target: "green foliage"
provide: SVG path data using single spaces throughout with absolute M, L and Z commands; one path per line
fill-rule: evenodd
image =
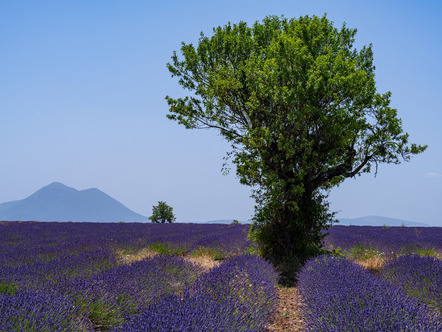
M 378 247 L 373 246 L 359 244 L 351 248 L 345 253 L 345 257 L 351 260 L 364 261 L 376 257 L 381 257 L 384 255 L 382 251 L 380 251 Z
M 11 283 L 0 283 L 0 295 L 6 293 L 10 294 L 14 294 L 18 289 L 18 285 L 13 282 L 9 282 Z
M 245 253 L 256 256 L 262 256 L 262 254 L 259 246 L 256 242 L 251 245 L 251 246 L 246 249 Z
M 169 242 L 159 243 L 161 242 L 156 242 L 148 245 L 148 248 L 156 253 L 170 256 L 175 255 L 181 255 L 187 252 L 188 250 L 187 246 L 183 246 L 177 245 Z
M 94 325 L 97 330 L 105 331 L 109 330 L 113 326 L 117 326 L 122 324 L 123 320 L 122 314 L 117 309 L 112 307 L 112 305 L 105 302 L 99 299 L 94 299 L 85 297 L 84 299 L 77 299 L 78 305 L 80 307 L 84 310 L 88 312 L 88 316 L 91 321 Z
M 423 257 L 432 257 L 439 258 L 440 256 L 440 254 L 438 250 L 434 248 L 428 248 L 420 247 L 416 247 L 413 251 L 413 253 Z
M 171 223 L 177 219 L 173 213 L 173 208 L 167 205 L 165 202 L 159 201 L 157 206 L 153 206 L 152 214 L 153 215 L 148 218 L 154 223 L 164 223 L 166 222 Z
M 159 254 L 167 255 L 171 255 L 170 251 L 169 250 L 164 244 L 160 243 L 153 243 L 148 246 L 149 248 L 150 249 L 158 253 Z
M 420 247 L 412 245 L 406 245 L 408 246 L 403 246 L 400 251 L 399 255 L 414 254 L 416 254 L 423 257 L 430 257 L 439 258 L 441 255 L 439 251 L 437 249 L 429 247 Z
M 345 255 L 341 247 L 334 248 L 333 245 L 330 245 L 330 250 L 327 251 L 327 254 L 334 256 L 332 257 L 345 258 Z
M 408 143 L 408 134 L 403 132 L 401 120 L 397 116 L 397 110 L 390 107 L 390 92 L 378 93 L 375 84 L 372 45 L 365 46 L 358 50 L 354 48 L 356 29 L 349 29 L 344 25 L 338 30 L 326 17 L 306 16 L 295 19 L 270 16 L 250 27 L 244 22 L 215 28 L 210 38 L 201 33 L 197 48 L 190 44 L 182 43 L 180 59 L 175 51 L 168 68 L 172 75 L 179 78 L 179 84 L 191 92 L 186 98 L 165 97 L 171 109 L 167 117 L 190 129 L 214 128 L 231 143 L 232 149 L 228 156 L 236 166 L 236 173 L 242 184 L 252 186 L 254 197 L 257 203 L 250 236 L 261 244 L 264 256 L 280 267 L 282 276 L 291 280 L 305 259 L 320 252 L 324 235 L 320 232 L 333 222 L 334 214 L 328 211 L 327 195 L 329 190 L 349 178 L 369 172 L 381 163 L 399 163 L 410 159 L 411 155 L 423 152 L 427 147 Z
M 214 260 L 222 260 L 228 257 L 227 253 L 221 248 L 203 247 L 199 247 L 197 248 L 191 252 L 191 256 L 194 257 L 201 257 L 208 256 L 212 258 Z
M 240 225 L 241 224 L 238 220 L 234 219 L 231 223 L 233 225 Z

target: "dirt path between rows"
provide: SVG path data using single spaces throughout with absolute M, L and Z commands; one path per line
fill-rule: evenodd
M 301 318 L 301 297 L 296 287 L 277 287 L 277 294 L 279 299 L 275 315 L 275 319 L 273 323 L 269 326 L 268 331 L 274 332 L 276 331 L 297 332 L 304 331 L 305 322 Z

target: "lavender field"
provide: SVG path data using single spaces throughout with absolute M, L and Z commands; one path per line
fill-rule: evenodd
M 245 254 L 252 244 L 246 239 L 249 226 L 235 225 L 162 224 L 124 224 L 8 222 L 0 224 L 0 331 L 251 331 L 262 331 L 271 319 L 276 302 L 275 287 L 277 276 L 272 266 L 259 257 Z M 191 258 L 197 258 L 202 254 L 222 262 L 209 270 L 202 265 L 193 263 Z
M 388 259 L 407 254 L 418 254 L 424 256 L 437 256 L 442 259 L 442 227 L 388 227 L 358 226 L 336 226 L 331 227 L 328 231 L 328 235 L 325 239 L 325 249 L 336 249 L 340 251 L 351 258 L 360 258 L 369 257 L 374 255 L 381 256 Z
M 325 240 L 325 247 L 332 253 L 310 259 L 303 268 L 298 277 L 298 288 L 303 299 L 302 314 L 306 323 L 306 330 L 313 331 L 442 331 L 442 228 L 436 228 L 348 226 L 332 226 Z
M 0 226 L 0 331 L 266 331 L 272 323 L 278 301 L 276 294 L 277 274 L 272 266 L 255 254 L 257 249 L 247 238 L 249 225 L 185 224 L 67 223 L 3 222 Z M 431 228 L 332 226 L 325 240 L 325 247 L 331 254 L 313 258 L 305 266 L 299 276 L 298 288 L 302 296 L 302 314 L 306 330 L 315 331 L 442 331 L 442 228 Z

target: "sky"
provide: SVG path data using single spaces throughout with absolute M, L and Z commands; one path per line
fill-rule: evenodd
M 429 146 L 426 152 L 400 165 L 380 165 L 377 175 L 367 174 L 346 181 L 330 193 L 331 210 L 338 211 L 337 218 L 351 218 L 376 215 L 442 226 L 442 105 L 439 98 L 442 92 L 442 2 L 438 0 L 409 1 L 295 0 L 154 1 L 122 0 L 30 1 L 0 1 L 0 203 L 25 198 L 44 186 L 56 181 L 77 189 L 98 188 L 136 212 L 148 216 L 159 200 L 172 206 L 179 222 L 226 219 L 249 220 L 254 213 L 254 205 L 250 188 L 240 184 L 233 170 L 227 177 L 221 173 L 223 158 L 231 148 L 215 130 L 188 130 L 166 118 L 168 107 L 164 96 L 179 97 L 186 95 L 175 78 L 171 78 L 166 66 L 174 51 L 178 51 L 182 42 L 197 44 L 200 32 L 210 36 L 212 28 L 242 21 L 251 24 L 269 15 L 283 15 L 288 18 L 310 15 L 326 15 L 339 28 L 345 22 L 349 28 L 357 28 L 356 47 L 373 44 L 378 92 L 392 91 L 391 106 L 396 108 L 411 142 Z

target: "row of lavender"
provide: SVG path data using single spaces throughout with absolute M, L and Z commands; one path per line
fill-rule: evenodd
M 379 275 L 374 275 L 352 261 L 340 257 L 324 255 L 308 261 L 300 273 L 299 278 L 299 289 L 303 299 L 303 306 L 304 317 L 307 323 L 307 330 L 318 331 L 442 331 L 442 282 L 441 278 L 442 268 L 442 261 L 431 257 L 423 257 L 415 255 L 407 255 L 391 261 Z
M 28 264 L 34 261 L 49 261 L 59 257 L 79 254 L 96 250 L 106 250 L 130 253 L 159 243 L 167 254 L 178 254 L 189 253 L 201 247 L 209 247 L 216 251 L 219 256 L 226 257 L 243 252 L 253 244 L 247 240 L 248 225 L 233 225 L 181 224 L 159 224 L 91 223 L 48 223 L 26 222 L 0 222 L 0 266 L 15 264 Z
M 277 275 L 271 266 L 259 257 L 247 255 L 241 255 L 230 259 L 205 274 L 201 275 L 195 283 L 185 289 L 181 296 L 168 296 L 160 299 L 147 308 L 140 314 L 136 314 L 128 318 L 128 323 L 119 328 L 114 331 L 156 331 L 160 332 L 179 331 L 263 331 L 272 318 L 276 303 L 276 295 L 274 286 L 277 281 Z
M 325 248 L 343 251 L 346 257 L 355 258 L 366 250 L 372 253 L 377 253 L 388 259 L 396 257 L 401 255 L 414 253 L 433 256 L 442 255 L 442 227 L 383 227 L 361 226 L 341 226 L 337 225 L 330 228 L 325 239 Z
M 247 255 L 232 255 L 244 253 L 250 244 L 246 239 L 248 226 L 181 224 L 168 225 L 138 224 L 4 223 L 0 225 L 0 330 L 37 331 L 86 331 L 115 329 L 119 331 L 149 330 L 182 331 L 225 330 L 251 331 L 262 330 L 269 320 L 276 302 L 274 285 L 277 277 L 271 266 L 259 258 Z M 202 247 L 210 247 L 226 256 L 232 256 L 208 273 L 180 257 L 161 255 L 128 264 L 121 264 L 118 254 L 122 252 L 130 253 L 158 243 L 170 253 L 188 253 Z
M 375 227 L 365 226 L 332 226 L 325 240 L 325 248 L 333 250 L 334 256 L 326 255 L 310 259 L 299 274 L 298 286 L 303 299 L 303 310 L 304 318 L 307 323 L 307 330 L 322 331 L 442 331 L 442 247 L 442 228 Z M 371 273 L 351 260 L 362 261 L 373 256 L 379 257 L 386 262 L 379 272 Z
M 262 331 L 271 319 L 276 301 L 275 290 L 273 286 L 276 281 L 276 274 L 270 265 L 256 256 L 240 255 L 227 260 L 207 273 L 202 273 L 191 264 L 178 257 L 160 255 L 134 263 L 129 266 L 117 266 L 88 278 L 59 279 L 49 283 L 42 282 L 40 287 L 25 288 L 19 284 L 18 290 L 6 291 L 0 296 L 0 330 L 5 331 L 19 330 L 30 331 L 90 331 L 94 330 L 141 331 Z

